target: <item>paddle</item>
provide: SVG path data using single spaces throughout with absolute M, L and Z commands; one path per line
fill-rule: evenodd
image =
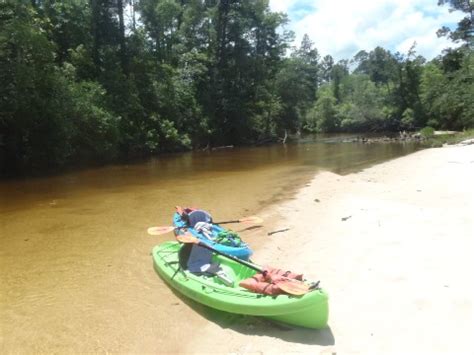
M 147 229 L 148 234 L 151 235 L 155 235 L 153 236 L 165 234 L 174 231 L 175 229 L 186 228 L 184 227 L 178 227 L 178 228 L 171 226 L 158 226 L 154 227 L 151 227 Z
M 212 222 L 215 224 L 222 224 L 241 223 L 255 223 L 255 224 L 264 222 L 263 221 L 263 219 L 257 216 L 248 216 L 250 217 L 245 217 L 237 220 L 233 220 L 220 222 Z
M 163 226 L 158 226 L 154 227 L 151 227 L 147 229 L 148 234 L 156 236 L 159 235 L 165 234 L 173 231 L 176 229 L 181 229 L 186 228 L 188 227 L 183 227 Z M 264 220 L 259 217 L 255 216 L 248 216 L 250 217 L 245 217 L 238 220 L 219 222 L 217 223 L 213 222 L 213 224 L 220 224 L 241 223 L 262 223 L 263 221 Z
M 210 246 L 202 242 L 197 238 L 188 233 L 176 236 L 177 240 L 182 243 L 191 243 L 207 249 L 212 251 L 217 254 L 225 257 L 244 265 L 265 275 L 268 272 L 259 266 L 225 253 L 221 252 Z M 310 286 L 309 286 L 298 280 L 287 278 L 284 280 L 280 280 L 275 283 L 285 292 L 289 294 L 296 295 L 300 296 L 311 291 Z

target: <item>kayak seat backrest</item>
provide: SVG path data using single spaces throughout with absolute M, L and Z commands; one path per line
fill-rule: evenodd
M 198 222 L 212 223 L 212 219 L 211 215 L 207 212 L 202 210 L 197 210 L 190 212 L 188 216 L 188 222 L 190 227 L 194 227 Z
M 192 249 L 187 262 L 187 268 L 190 272 L 195 273 L 200 273 L 204 271 L 212 262 L 212 253 L 210 250 L 197 245 L 193 245 Z
M 191 244 L 183 244 L 178 254 L 179 264 L 182 269 L 197 275 L 214 276 L 218 277 L 221 281 L 228 286 L 233 285 L 233 279 L 227 275 L 221 267 L 219 262 L 212 262 L 212 252 L 205 248 Z
M 185 270 L 187 269 L 187 264 L 190 256 L 191 250 L 193 246 L 192 244 L 183 244 L 180 249 L 178 255 L 178 259 L 180 267 Z
M 202 273 L 208 267 L 213 264 L 212 259 L 212 252 L 205 248 L 192 244 L 183 244 L 178 254 L 179 264 L 182 269 L 187 270 L 193 273 Z

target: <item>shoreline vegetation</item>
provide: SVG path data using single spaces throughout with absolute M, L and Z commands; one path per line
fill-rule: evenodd
M 295 46 L 293 33 L 287 29 L 289 19 L 286 14 L 271 11 L 267 1 L 227 1 L 123 0 L 25 1 L 8 0 L 0 2 L 0 64 L 1 68 L 0 107 L 0 175 L 18 176 L 62 170 L 69 166 L 101 164 L 128 159 L 140 159 L 164 153 L 284 141 L 295 133 L 414 132 L 417 128 L 428 127 L 438 130 L 466 130 L 474 127 L 474 79 L 472 3 L 442 0 L 438 4 L 465 14 L 455 29 L 443 28 L 438 33 L 453 40 L 453 45 L 429 61 L 417 53 L 415 43 L 407 53 L 392 52 L 380 46 L 358 52 L 351 58 L 337 60 L 329 54 L 322 54 L 307 35 Z
M 434 129 L 430 129 L 427 134 L 420 131 L 415 131 L 409 132 L 405 131 L 399 132 L 385 132 L 387 134 L 375 133 L 355 134 L 349 138 L 336 138 L 331 141 L 339 144 L 350 143 L 377 144 L 398 143 L 400 144 L 412 142 L 418 143 L 425 148 L 437 148 L 449 145 L 455 145 L 464 142 L 464 144 L 474 144 L 474 129 L 469 129 L 462 132 L 454 131 L 434 131 Z M 55 176 L 56 175 L 90 168 L 101 167 L 110 164 L 128 164 L 143 161 L 153 156 L 145 156 L 141 157 L 116 159 L 111 161 L 103 162 L 94 161 L 71 163 L 55 169 L 30 171 L 10 175 L 6 174 L 0 175 L 0 180 L 7 180 L 19 178 Z M 299 135 L 289 135 L 282 139 L 278 138 L 268 139 L 262 142 L 244 145 L 248 147 L 290 143 L 297 141 L 302 137 Z M 230 145 L 211 147 L 209 145 L 203 148 L 195 149 L 193 151 L 210 152 L 214 152 L 226 150 L 232 150 L 238 146 Z M 169 152 L 165 154 L 178 154 L 181 152 Z
M 353 142 L 372 144 L 372 143 L 417 142 L 421 144 L 425 147 L 432 148 L 441 147 L 444 145 L 454 145 L 462 142 L 466 142 L 465 144 L 474 144 L 468 142 L 474 138 L 474 130 L 472 129 L 463 132 L 449 131 L 436 131 L 429 127 L 416 132 L 410 132 L 402 131 L 397 134 L 387 135 L 383 135 L 375 138 L 371 137 L 356 136 L 355 138 L 343 139 L 342 143 L 355 143 Z

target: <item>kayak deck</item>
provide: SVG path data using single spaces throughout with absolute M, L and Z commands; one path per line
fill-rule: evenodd
M 254 275 L 256 271 L 246 266 L 224 257 L 217 255 L 213 255 L 214 261 L 219 262 L 226 275 L 233 280 L 233 286 L 227 286 L 222 280 L 215 276 L 207 276 L 197 275 L 181 269 L 178 262 L 178 252 L 180 248 L 180 244 L 176 242 L 166 242 L 154 248 L 152 253 L 155 269 L 162 278 L 174 288 L 186 296 L 200 303 L 219 310 L 232 313 L 259 316 L 293 325 L 317 329 L 326 327 L 328 318 L 328 296 L 322 289 L 317 289 L 298 297 L 284 294 L 276 296 L 264 295 L 251 292 L 239 286 L 239 282 Z
M 221 252 L 237 257 L 243 260 L 248 260 L 253 253 L 249 246 L 243 242 L 241 246 L 236 247 L 222 244 L 216 242 L 216 241 L 209 239 L 205 237 L 199 232 L 195 229 L 186 225 L 186 224 L 182 219 L 179 213 L 174 213 L 173 218 L 173 225 L 178 228 L 175 234 L 180 234 L 184 233 L 184 228 L 194 236 L 198 238 L 203 242 L 216 249 Z M 215 238 L 221 232 L 226 231 L 226 229 L 217 224 L 212 224 L 211 227 L 212 237 Z

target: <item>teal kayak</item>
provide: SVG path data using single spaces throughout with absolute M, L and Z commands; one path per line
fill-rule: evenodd
M 206 238 L 203 234 L 191 226 L 189 226 L 185 220 L 183 220 L 181 215 L 177 212 L 173 216 L 173 224 L 178 232 L 175 234 L 180 234 L 182 230 L 186 229 L 186 231 L 190 232 L 194 236 L 198 238 L 203 242 L 216 249 L 221 252 L 237 257 L 243 260 L 248 260 L 253 253 L 249 246 L 244 242 L 238 245 L 225 245 L 216 241 L 217 236 L 222 232 L 226 232 L 227 230 L 221 226 L 217 224 L 211 224 L 210 238 Z
M 328 319 L 328 295 L 324 290 L 317 288 L 301 296 L 282 294 L 275 296 L 254 293 L 244 288 L 239 286 L 240 281 L 251 277 L 257 272 L 247 266 L 225 257 L 215 254 L 213 256 L 213 262 L 218 262 L 227 277 L 226 281 L 216 276 L 206 276 L 194 274 L 179 267 L 178 253 L 181 247 L 179 243 L 170 241 L 154 247 L 152 253 L 155 270 L 167 283 L 185 296 L 207 306 L 223 311 L 237 314 L 258 316 L 295 326 L 318 329 L 326 328 Z M 228 279 L 232 280 L 230 285 Z

